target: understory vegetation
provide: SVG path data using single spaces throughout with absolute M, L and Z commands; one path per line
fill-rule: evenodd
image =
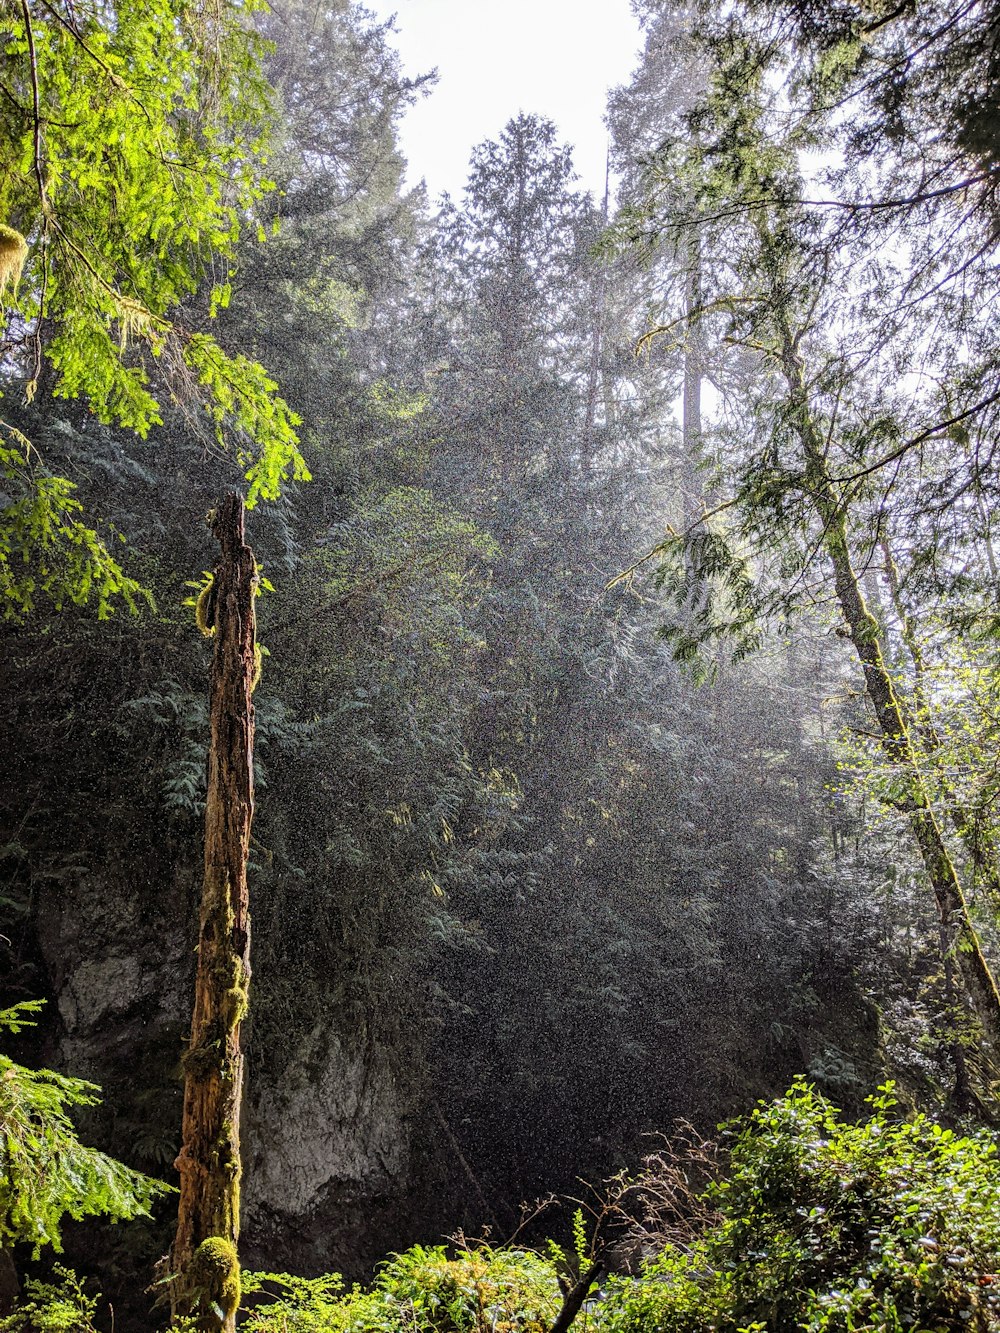
M 1000 1184 L 995 1137 L 983 1131 L 961 1134 L 917 1113 L 902 1117 L 890 1084 L 878 1090 L 863 1118 L 847 1121 L 811 1085 L 799 1080 L 782 1099 L 760 1104 L 747 1118 L 725 1125 L 718 1144 L 667 1143 L 647 1159 L 640 1174 L 619 1177 L 574 1208 L 566 1247 L 549 1240 L 537 1248 L 456 1237 L 449 1245 L 417 1245 L 382 1262 L 372 1284 L 349 1286 L 337 1274 L 311 1279 L 282 1273 L 244 1273 L 244 1311 L 239 1327 L 259 1333 L 549 1333 L 575 1290 L 584 1295 L 574 1327 L 612 1333 L 762 1333 L 766 1330 L 799 1329 L 820 1333 L 986 1330 L 1000 1328 Z M 57 1268 L 54 1280 L 29 1282 L 28 1301 L 19 1314 L 0 1323 L 3 1332 L 98 1329 L 100 1303 L 69 1270 Z

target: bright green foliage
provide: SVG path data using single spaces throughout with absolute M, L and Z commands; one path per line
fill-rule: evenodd
M 345 1298 L 343 1281 L 337 1273 L 310 1279 L 284 1273 L 242 1273 L 243 1294 L 256 1299 L 267 1293 L 270 1298 L 250 1311 L 243 1327 L 262 1333 L 279 1330 L 283 1333 L 317 1333 L 321 1331 L 345 1328 L 354 1321 L 356 1309 L 362 1298 L 355 1293 Z
M 29 1070 L 0 1055 L 0 1244 L 7 1246 L 20 1241 L 33 1245 L 36 1257 L 45 1244 L 61 1251 L 61 1225 L 65 1216 L 78 1220 L 86 1216 L 103 1215 L 119 1221 L 147 1214 L 154 1200 L 170 1188 L 134 1171 L 109 1156 L 80 1143 L 68 1113 L 70 1107 L 97 1104 L 99 1090 L 94 1084 L 47 1070 Z M 31 1021 L 41 1002 L 29 1001 L 0 1012 L 0 1027 L 16 1032 Z
M 143 438 L 162 421 L 164 399 L 208 417 L 219 442 L 234 445 L 249 479 L 248 502 L 275 497 L 284 477 L 307 478 L 295 431 L 298 421 L 261 365 L 242 355 L 232 356 L 178 308 L 208 279 L 211 286 L 210 315 L 226 305 L 241 222 L 267 187 L 260 173 L 269 113 L 267 88 L 259 68 L 263 47 L 248 24 L 255 2 L 194 5 L 185 0 L 121 0 L 99 7 L 22 0 L 6 7 L 0 41 L 6 77 L 0 115 L 0 160 L 12 166 L 0 176 L 0 222 L 22 232 L 29 247 L 20 284 L 9 293 L 2 346 L 13 357 L 29 404 L 42 383 L 43 359 L 51 363 L 51 392 L 59 398 L 83 398 L 101 421 L 127 427 Z M 86 600 L 71 562 L 56 580 L 32 589 L 60 599 Z M 37 488 L 34 504 L 57 515 L 65 510 L 64 492 Z M 91 562 L 109 562 L 94 533 L 76 525 L 77 540 L 89 545 Z M 6 510 L 1 524 L 5 542 L 16 541 L 19 517 Z M 104 596 L 130 596 L 119 573 Z M 14 598 L 14 614 L 30 606 Z
M 55 1281 L 29 1280 L 26 1284 L 27 1299 L 21 1303 L 15 1313 L 0 1321 L 0 1333 L 24 1333 L 27 1329 L 34 1333 L 95 1333 L 95 1317 L 99 1297 L 87 1295 L 77 1275 L 59 1264 L 54 1267 Z
M 391 1333 L 405 1329 L 415 1333 L 539 1333 L 550 1325 L 560 1306 L 558 1282 L 553 1265 L 530 1252 L 515 1249 L 495 1250 L 485 1246 L 467 1250 L 450 1259 L 444 1246 L 415 1246 L 384 1264 L 370 1292 L 357 1287 L 344 1294 L 337 1276 L 309 1280 L 282 1274 L 244 1274 L 244 1290 L 258 1293 L 275 1283 L 282 1291 L 277 1299 L 254 1309 L 243 1327 L 258 1333 L 337 1333 Z
M 486 1246 L 462 1253 L 450 1260 L 444 1247 L 415 1247 L 391 1260 L 381 1271 L 375 1288 L 385 1296 L 389 1308 L 396 1306 L 408 1326 L 429 1333 L 463 1333 L 467 1330 L 496 1330 L 501 1333 L 516 1329 L 534 1330 L 548 1327 L 558 1310 L 561 1301 L 555 1271 L 547 1261 L 530 1252 L 514 1249 L 497 1251 Z M 399 1317 L 387 1327 L 399 1327 L 405 1322 Z
M 801 1329 L 819 1332 L 986 1329 L 1000 1328 L 995 1272 L 1000 1239 L 1000 1184 L 995 1143 L 985 1135 L 961 1137 L 918 1114 L 901 1122 L 889 1084 L 872 1100 L 873 1116 L 858 1124 L 845 1123 L 809 1085 L 798 1081 L 783 1099 L 757 1108 L 739 1130 L 732 1152 L 730 1177 L 709 1191 L 720 1218 L 691 1248 L 670 1247 L 645 1269 L 639 1283 L 614 1280 L 602 1320 L 610 1333 L 632 1333 Z
M 96 598 L 99 620 L 112 614 L 114 599 L 121 598 L 133 612 L 141 598 L 152 606 L 152 596 L 124 572 L 95 531 L 78 519 L 83 507 L 74 496 L 75 485 L 65 478 L 49 475 L 31 464 L 33 449 L 20 433 L 7 428 L 10 444 L 0 444 L 0 485 L 14 496 L 0 518 L 0 597 L 4 619 L 17 619 L 31 610 L 40 594 L 60 609 L 67 600 L 81 606 Z

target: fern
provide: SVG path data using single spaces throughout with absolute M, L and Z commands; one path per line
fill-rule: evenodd
M 66 1216 L 76 1220 L 99 1214 L 121 1221 L 148 1214 L 154 1200 L 172 1189 L 133 1170 L 107 1155 L 80 1142 L 69 1115 L 69 1107 L 96 1105 L 100 1089 L 91 1083 L 47 1070 L 30 1070 L 0 1055 L 0 1245 L 9 1246 L 17 1242 L 32 1244 L 35 1258 L 46 1244 L 61 1252 L 61 1225 Z M 27 1001 L 0 1012 L 0 1027 L 15 1033 L 33 1022 L 42 1002 Z

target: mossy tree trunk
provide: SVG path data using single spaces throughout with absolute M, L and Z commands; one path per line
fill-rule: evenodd
M 985 956 L 910 733 L 911 720 L 896 690 L 883 652 L 879 624 L 868 605 L 850 548 L 846 509 L 839 498 L 828 467 L 825 441 L 811 413 L 802 359 L 786 315 L 780 313 L 777 322 L 780 339 L 778 357 L 788 390 L 791 421 L 803 449 L 805 483 L 817 518 L 822 526 L 822 546 L 832 566 L 837 599 L 865 678 L 867 692 L 878 723 L 883 750 L 898 776 L 897 808 L 906 814 L 936 901 L 946 959 L 955 954 L 959 972 L 993 1055 L 1000 1053 L 1000 991 Z
M 181 1175 L 178 1226 L 171 1257 L 173 1315 L 194 1314 L 205 1333 L 233 1333 L 240 1293 L 237 1255 L 240 1179 L 240 1114 L 244 1063 L 240 1031 L 246 1007 L 249 978 L 250 921 L 248 907 L 247 860 L 253 808 L 253 772 L 255 641 L 254 601 L 257 577 L 253 553 L 244 541 L 244 505 L 239 495 L 228 495 L 219 506 L 212 531 L 222 549 L 215 571 L 207 625 L 215 631 L 210 693 L 210 741 L 205 828 L 205 854 L 193 1016 L 189 1048 L 186 1054 L 182 1144 L 176 1164 Z

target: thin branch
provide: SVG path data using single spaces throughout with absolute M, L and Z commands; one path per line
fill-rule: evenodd
M 678 533 L 671 525 L 667 525 L 666 539 L 652 548 L 629 567 L 606 582 L 604 591 L 609 591 L 618 584 L 627 580 L 644 565 L 664 552 L 668 540 L 683 541 L 710 519 L 738 504 L 741 497 L 733 497 L 703 514 L 682 532 Z
M 1000 163 L 976 175 L 934 190 L 920 191 L 912 195 L 880 200 L 864 201 L 806 198 L 778 198 L 774 196 L 763 196 L 740 201 L 727 208 L 708 214 L 699 213 L 696 217 L 679 221 L 677 227 L 701 226 L 708 222 L 717 222 L 740 216 L 752 209 L 765 206 L 825 208 L 838 209 L 849 214 L 881 212 L 907 208 L 969 190 L 1000 175 Z
M 898 448 L 874 463 L 853 473 L 831 478 L 834 483 L 840 485 L 856 481 L 865 477 L 896 461 L 909 451 L 944 431 L 983 410 L 1000 400 L 1000 389 L 967 409 L 947 419 L 940 421 L 904 442 Z
M 28 47 L 32 89 L 33 123 L 33 159 L 34 171 L 38 184 L 40 204 L 44 215 L 48 211 L 47 195 L 42 164 L 42 152 L 40 98 L 37 57 L 31 14 L 26 0 L 21 0 L 21 8 L 25 26 L 25 31 Z
M 110 67 L 88 44 L 80 32 L 61 15 L 56 8 L 45 0 L 40 0 L 41 4 L 52 16 L 73 38 L 93 61 L 101 67 L 115 86 L 133 100 L 143 113 L 150 125 L 153 126 L 152 118 L 139 97 L 125 80 L 113 71 Z M 26 1 L 22 0 L 22 9 Z

